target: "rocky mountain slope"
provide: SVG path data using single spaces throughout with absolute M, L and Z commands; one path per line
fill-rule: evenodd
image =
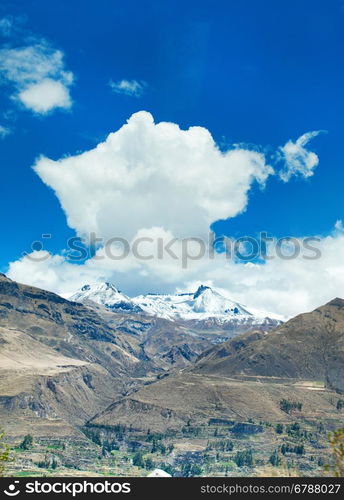
M 244 336 L 228 342 L 204 354 L 194 368 L 195 372 L 228 376 L 284 377 L 317 381 L 323 382 L 327 387 L 344 391 L 344 300 L 337 298 L 312 312 L 300 315 L 290 320 L 266 335 Z
M 0 326 L 17 329 L 26 333 L 40 342 L 49 346 L 68 357 L 75 357 L 84 361 L 105 365 L 112 375 L 119 376 L 132 373 L 139 360 L 131 354 L 131 346 L 122 334 L 107 323 L 96 311 L 81 304 L 68 301 L 55 294 L 39 289 L 20 284 L 10 280 L 5 275 L 0 275 Z
M 36 340 L 28 334 L 18 330 L 0 327 L 0 405 L 1 425 L 6 427 L 7 434 L 12 436 L 31 434 L 41 437 L 63 436 L 68 437 L 80 437 L 80 433 L 77 429 L 90 415 L 102 408 L 114 398 L 118 393 L 114 387 L 116 383 L 116 378 L 111 376 L 107 370 L 99 365 L 62 355 L 52 348 Z
M 28 426 L 41 425 L 44 419 L 48 423 L 59 419 L 60 425 L 56 425 L 56 432 L 70 432 L 60 430 L 61 425 L 69 429 L 71 425 L 79 424 L 119 396 L 125 394 L 129 388 L 142 383 L 142 377 L 155 376 L 158 370 L 149 360 L 143 361 L 135 355 L 135 349 L 121 332 L 107 323 L 94 310 L 77 303 L 70 302 L 52 293 L 13 282 L 4 275 L 0 275 L 0 411 L 3 423 L 7 421 L 11 428 L 23 429 Z M 14 420 L 21 425 L 13 425 Z
M 49 292 L 14 282 L 0 274 L 0 411 L 4 423 L 15 432 L 24 432 L 32 426 L 39 432 L 50 433 L 53 426 L 57 433 L 75 433 L 75 425 L 79 425 L 112 402 L 146 382 L 154 380 L 158 375 L 172 368 L 180 368 L 192 364 L 203 351 L 223 338 L 223 332 L 217 328 L 207 331 L 199 331 L 195 328 L 186 327 L 184 323 L 156 317 L 142 312 L 107 308 L 85 298 L 85 304 L 69 301 Z M 105 285 L 103 290 L 108 297 L 120 293 Z M 13 416 L 19 425 L 13 425 Z
M 268 464 L 272 453 L 288 443 L 292 461 L 297 450 L 303 449 L 297 463 L 313 472 L 318 467 L 327 442 L 327 434 L 343 422 L 344 328 L 344 300 L 336 299 L 310 313 L 301 315 L 270 331 L 259 324 L 249 331 L 245 322 L 242 335 L 232 321 L 223 323 L 211 316 L 205 320 L 176 318 L 168 319 L 136 309 L 111 307 L 84 297 L 82 303 L 69 301 L 46 291 L 16 283 L 0 274 L 0 418 L 8 436 L 16 443 L 26 434 L 31 433 L 37 443 L 37 458 L 26 457 L 35 472 L 42 460 L 42 450 L 59 448 L 58 463 L 70 463 L 77 454 L 79 466 L 95 472 L 102 459 L 112 471 L 115 461 L 118 472 L 131 473 L 130 462 L 134 450 L 143 450 L 161 463 L 168 459 L 180 472 L 191 457 L 188 450 L 197 450 L 199 463 L 215 473 L 237 459 L 235 455 L 253 450 L 258 462 Z M 202 288 L 196 298 L 179 296 L 180 304 L 195 307 L 208 297 L 216 297 L 216 307 L 210 298 L 212 310 L 227 314 L 213 292 Z M 106 300 L 118 299 L 119 292 L 106 285 L 101 290 Z M 43 456 L 47 469 L 58 454 L 54 450 L 47 461 Z M 241 309 L 237 314 L 242 318 L 246 313 Z M 239 466 L 232 474 L 242 473 Z M 219 452 L 223 463 L 219 465 Z
M 184 370 L 182 374 L 171 375 L 116 402 L 90 422 L 97 425 L 109 425 L 113 422 L 121 422 L 125 413 L 133 426 L 155 426 L 155 430 L 172 428 L 190 420 L 194 425 L 201 424 L 212 418 L 244 421 L 249 418 L 277 421 L 291 419 L 290 415 L 281 408 L 280 404 L 283 399 L 301 402 L 303 418 L 310 418 L 320 412 L 323 418 L 331 418 L 331 413 L 336 413 L 334 402 L 337 394 L 344 391 L 344 300 L 336 299 L 310 313 L 300 315 L 268 333 L 257 331 L 247 333 L 212 348 L 201 355 L 193 368 Z
M 77 301 L 94 310 L 110 325 L 120 331 L 128 341 L 133 349 L 133 353 L 141 359 L 150 359 L 161 368 L 166 369 L 173 367 L 184 367 L 191 363 L 205 350 L 217 343 L 223 342 L 243 332 L 256 328 L 264 331 L 269 330 L 281 323 L 278 319 L 251 313 L 238 304 L 232 302 L 211 288 L 202 286 L 194 294 L 160 295 L 149 295 L 130 298 L 122 293 L 112 283 L 98 283 L 91 285 L 86 285 L 70 298 Z
M 96 304 L 91 300 L 92 290 L 83 290 L 88 295 L 82 300 L 93 307 L 66 300 L 48 292 L 16 283 L 0 275 L 0 325 L 3 339 L 0 351 L 3 361 L 1 367 L 4 388 L 9 376 L 13 377 L 13 367 L 17 367 L 15 372 L 19 377 L 21 371 L 32 375 L 32 383 L 41 383 L 41 377 L 45 377 L 44 388 L 51 392 L 50 388 L 54 385 L 57 395 L 61 383 L 48 384 L 49 372 L 47 363 L 43 369 L 39 359 L 52 357 L 51 366 L 55 366 L 54 377 L 66 377 L 66 365 L 71 379 L 81 376 L 85 392 L 94 391 L 96 395 L 88 394 L 89 405 L 81 404 L 86 413 L 78 414 L 73 405 L 69 419 L 90 417 L 95 413 L 147 381 L 153 382 L 157 375 L 174 368 L 188 368 L 182 376 L 191 377 L 190 369 L 196 374 L 246 380 L 296 379 L 323 382 L 330 389 L 343 389 L 343 349 L 344 301 L 337 299 L 311 313 L 298 316 L 270 332 L 263 331 L 259 328 L 222 343 L 218 342 L 226 337 L 225 330 L 196 329 L 190 322 L 165 319 L 135 311 L 126 312 Z M 223 301 L 210 289 L 201 287 L 191 300 L 193 306 L 212 302 L 212 312 L 216 309 L 224 314 Z M 97 289 L 109 303 L 122 294 L 108 284 Z M 12 348 L 13 358 L 12 369 L 8 347 L 8 338 L 14 338 L 15 333 L 22 346 L 16 354 Z M 148 386 L 153 398 L 163 381 L 159 381 Z M 181 307 L 190 302 L 190 296 L 179 296 Z M 37 356 L 28 367 L 28 353 L 31 349 Z M 176 389 L 170 388 L 177 400 L 179 383 L 175 383 Z M 74 383 L 64 393 L 71 397 Z M 247 313 L 243 309 L 239 309 L 238 315 L 242 317 Z M 168 378 L 173 385 L 173 371 Z M 20 369 L 15 355 L 21 359 Z M 198 378 L 200 387 L 203 385 L 202 378 Z M 39 407 L 45 391 L 42 397 L 37 399 Z M 20 388 L 20 384 L 10 385 Z M 140 397 L 139 391 L 134 397 Z
M 299 385 L 282 379 L 257 381 L 233 379 L 220 376 L 184 372 L 180 374 L 168 376 L 157 382 L 142 388 L 136 392 L 116 401 L 89 421 L 89 426 L 111 427 L 115 425 L 127 425 L 145 432 L 149 429 L 153 432 L 164 432 L 176 430 L 188 425 L 194 427 L 208 425 L 213 422 L 228 426 L 234 422 L 262 421 L 290 423 L 296 418 L 295 413 L 289 414 L 283 411 L 280 404 L 283 399 L 302 403 L 302 411 L 297 414 L 303 418 L 314 419 L 318 417 L 331 420 L 335 414 L 340 418 L 333 402 L 338 399 L 330 389 L 313 390 L 311 385 Z
M 164 319 L 137 313 L 122 312 L 110 310 L 91 301 L 85 301 L 84 304 L 95 310 L 102 319 L 124 337 L 130 346 L 131 352 L 142 361 L 140 365 L 143 374 L 145 370 L 145 365 L 153 367 L 157 370 L 168 370 L 172 368 L 185 366 L 198 357 L 202 352 L 223 339 L 223 332 L 217 328 L 207 332 L 199 331 L 195 328 L 187 328 L 183 322 L 179 323 Z M 225 335 L 225 340 L 233 335 L 230 333 Z

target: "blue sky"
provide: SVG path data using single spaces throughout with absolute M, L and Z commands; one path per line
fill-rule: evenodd
M 308 145 L 319 157 L 319 165 L 308 179 L 292 178 L 287 184 L 277 177 L 272 177 L 264 190 L 254 185 L 246 212 L 230 220 L 215 224 L 217 231 L 231 235 L 253 234 L 263 229 L 276 235 L 298 235 L 329 234 L 337 220 L 343 218 L 343 130 L 342 121 L 344 102 L 344 2 L 339 0 L 238 1 L 127 1 L 79 1 L 13 0 L 0 3 L 0 18 L 11 18 L 14 26 L 10 36 L 1 36 L 2 47 L 20 47 L 31 37 L 41 37 L 63 52 L 65 67 L 74 74 L 74 83 L 68 87 L 73 104 L 68 110 L 57 109 L 47 115 L 34 113 L 12 99 L 14 85 L 3 77 L 0 90 L 0 124 L 12 131 L 0 140 L 0 156 L 2 176 L 1 215 L 3 242 L 0 252 L 0 266 L 3 270 L 45 232 L 54 235 L 47 247 L 54 252 L 60 252 L 67 237 L 75 233 L 67 226 L 65 216 L 56 197 L 31 168 L 38 156 L 42 154 L 54 160 L 93 148 L 111 132 L 120 128 L 133 113 L 143 109 L 152 113 L 156 122 L 167 121 L 176 123 L 183 129 L 195 125 L 206 127 L 222 149 L 240 143 L 263 148 L 268 158 L 277 148 L 309 131 L 326 130 Z M 136 96 L 113 92 L 109 80 L 116 82 L 123 80 L 145 82 L 142 95 Z

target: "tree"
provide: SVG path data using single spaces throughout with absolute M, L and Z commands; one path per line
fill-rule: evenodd
M 202 475 L 203 471 L 201 467 L 199 465 L 190 463 L 191 462 L 186 462 L 184 463 L 183 463 L 181 471 L 183 477 L 193 477 Z
M 299 445 L 297 445 L 294 449 L 295 453 L 299 455 L 303 455 L 305 452 L 305 448 L 303 444 Z
M 334 456 L 335 464 L 333 468 L 334 474 L 337 477 L 344 477 L 344 428 L 340 428 L 332 433 L 330 437 L 330 443 L 332 450 Z
M 159 466 L 159 468 L 163 470 L 172 476 L 174 476 L 176 473 L 176 471 L 172 465 L 167 463 L 161 463 Z
M 344 401 L 343 399 L 339 399 L 336 406 L 337 410 L 339 410 L 339 411 L 344 408 Z
M 238 467 L 244 467 L 242 466 L 252 467 L 253 465 L 253 457 L 252 450 L 246 450 L 244 451 L 238 451 L 234 457 L 234 461 Z
M 2 477 L 3 476 L 8 462 L 11 461 L 10 456 L 10 450 L 8 446 L 4 443 L 4 436 L 5 436 L 4 432 L 0 429 L 0 477 Z
M 145 466 L 145 462 L 143 457 L 143 453 L 139 451 L 139 452 L 136 453 L 133 458 L 133 465 L 139 467 L 144 468 Z
M 279 456 L 277 451 L 275 450 L 271 456 L 270 455 L 269 461 L 272 465 L 277 467 L 281 465 L 281 460 L 280 456 Z
M 51 468 L 55 470 L 56 469 L 58 468 L 58 461 L 54 458 L 56 457 L 54 457 L 51 463 Z
M 280 402 L 280 409 L 285 412 L 289 414 L 292 410 L 296 410 L 301 411 L 302 409 L 302 403 L 298 402 L 291 401 L 284 399 L 283 398 Z
M 301 428 L 299 423 L 296 422 L 292 424 L 287 426 L 286 429 L 288 435 L 295 438 L 296 437 L 300 437 L 301 435 Z
M 145 468 L 148 470 L 153 470 L 155 466 L 154 462 L 149 456 L 145 461 Z
M 278 434 L 282 434 L 283 432 L 284 427 L 283 424 L 279 423 L 278 423 L 275 428 L 276 433 Z
M 27 450 L 32 446 L 33 442 L 33 437 L 29 434 L 25 436 L 22 442 L 19 447 L 24 450 Z
M 284 456 L 287 452 L 291 453 L 295 453 L 299 455 L 303 455 L 305 452 L 305 448 L 303 444 L 301 444 L 293 446 L 289 444 L 285 444 L 285 442 L 281 447 L 281 452 Z

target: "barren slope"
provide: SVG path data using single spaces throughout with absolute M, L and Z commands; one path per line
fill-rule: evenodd
M 344 391 L 344 300 L 338 298 L 310 313 L 302 314 L 294 318 L 267 334 L 261 339 L 255 338 L 253 342 L 247 342 L 247 335 L 225 343 L 219 351 L 213 349 L 197 363 L 194 369 L 197 373 L 213 374 L 227 376 L 270 376 L 303 379 L 323 382 L 327 387 Z M 218 355 L 224 351 L 228 351 L 225 356 Z M 235 345 L 241 347 L 236 350 Z

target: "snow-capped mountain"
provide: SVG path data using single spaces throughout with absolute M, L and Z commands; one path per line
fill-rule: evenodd
M 135 303 L 139 305 L 142 310 L 148 314 L 154 315 L 168 319 L 174 319 L 178 318 L 186 320 L 197 319 L 206 319 L 210 317 L 222 317 L 227 319 L 230 317 L 251 316 L 251 313 L 239 304 L 228 299 L 212 288 L 203 285 L 198 288 L 196 292 L 170 295 L 151 294 L 138 296 L 133 299 Z
M 91 301 L 110 309 L 131 312 L 142 312 L 142 310 L 127 296 L 121 292 L 111 283 L 105 282 L 101 283 L 86 284 L 68 299 L 77 302 L 83 302 Z
M 202 320 L 214 319 L 219 323 L 236 322 L 248 322 L 254 325 L 261 324 L 269 320 L 280 323 L 281 318 L 271 314 L 247 308 L 223 295 L 220 291 L 210 287 L 202 285 L 194 292 L 175 294 L 148 294 L 130 298 L 121 292 L 112 283 L 97 283 L 84 286 L 69 299 L 71 300 L 85 302 L 90 300 L 109 309 L 130 312 L 140 312 L 152 316 L 173 320 Z

